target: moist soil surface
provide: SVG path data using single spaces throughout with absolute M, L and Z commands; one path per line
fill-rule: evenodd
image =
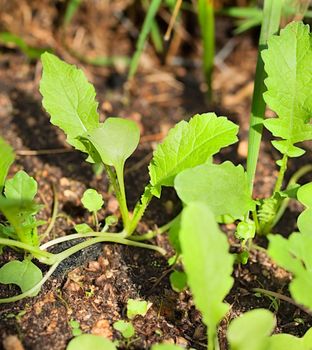
M 150 242 L 166 249 L 167 253 L 165 257 L 148 250 L 114 244 L 98 244 L 75 254 L 62 263 L 36 297 L 9 304 L 0 304 L 0 349 L 63 350 L 73 336 L 70 321 L 79 321 L 82 332 L 96 334 L 120 341 L 120 349 L 148 349 L 153 343 L 166 342 L 199 349 L 206 349 L 206 331 L 188 290 L 178 293 L 173 291 L 169 282 L 170 267 L 166 261 L 174 253 L 164 233 Z M 124 88 L 126 70 L 122 67 L 96 67 L 82 63 L 65 49 L 64 41 L 72 39 L 72 34 L 86 23 L 85 14 L 81 11 L 61 41 L 57 34 L 53 35 L 48 21 L 44 22 L 47 41 L 59 55 L 83 68 L 90 81 L 95 85 L 101 121 L 108 116 L 119 116 L 137 121 L 141 131 L 141 141 L 135 153 L 126 163 L 126 189 L 130 208 L 134 207 L 149 179 L 147 167 L 156 146 L 175 123 L 198 113 L 213 111 L 230 119 L 240 125 L 240 143 L 226 149 L 216 158 L 217 162 L 228 160 L 246 165 L 248 122 L 257 52 L 256 43 L 257 31 L 236 37 L 232 35 L 233 23 L 224 17 L 217 20 L 217 64 L 213 78 L 214 103 L 207 104 L 205 96 L 205 88 L 200 67 L 200 51 L 191 49 L 201 45 L 197 36 L 193 45 L 188 42 L 175 54 L 185 58 L 179 65 L 159 59 L 149 46 L 142 58 L 143 63 L 133 81 Z M 41 97 L 38 91 L 41 69 L 40 62 L 29 62 L 26 57 L 13 47 L 1 46 L 0 63 L 0 134 L 16 149 L 17 159 L 8 176 L 23 168 L 38 181 L 38 202 L 45 205 L 38 218 L 49 221 L 55 196 L 58 201 L 58 217 L 52 230 L 45 241 L 72 233 L 74 224 L 85 222 L 92 226 L 92 218 L 82 206 L 80 199 L 85 189 L 95 187 L 103 196 L 105 204 L 99 216 L 103 223 L 106 216 L 112 214 L 119 216 L 117 203 L 104 174 L 96 174 L 83 155 L 67 146 L 64 133 L 49 123 L 49 118 L 41 106 Z M 231 306 L 228 314 L 219 327 L 218 334 L 222 350 L 228 349 L 225 335 L 229 321 L 247 310 L 263 307 L 276 313 L 277 323 L 275 331 L 302 336 L 312 324 L 312 318 L 295 306 L 275 298 L 254 294 L 252 288 L 262 288 L 289 296 L 288 286 L 291 276 L 274 264 L 262 250 L 252 250 L 247 265 L 236 265 L 233 275 L 235 283 L 226 300 Z M 173 190 L 165 189 L 162 198 L 153 200 L 137 230 L 143 233 L 161 226 L 176 216 L 182 207 Z M 257 172 L 254 195 L 259 198 L 270 196 L 277 174 L 276 160 L 280 157 L 270 145 L 270 135 L 265 132 Z M 129 298 L 146 300 L 153 304 L 145 317 L 137 316 L 133 322 L 136 334 L 128 344 L 112 326 L 115 321 L 126 318 L 126 305 Z M 284 216 L 275 231 L 287 236 L 296 229 L 296 218 L 301 208 L 292 201 Z M 132 44 L 122 28 L 115 33 L 120 40 L 119 54 L 128 54 Z M 232 251 L 236 253 L 238 243 L 233 236 L 235 225 L 223 225 L 222 230 L 228 235 Z M 311 151 L 300 159 L 290 163 L 289 174 L 311 161 Z M 19 252 L 5 249 L 0 258 L 1 265 L 13 258 L 24 258 Z M 18 294 L 18 288 L 0 285 L 0 297 Z M 267 244 L 266 238 L 258 238 L 255 243 L 265 248 Z M 34 17 L 33 24 L 36 31 L 41 19 Z M 105 48 L 111 54 L 109 39 L 110 29 Z M 80 45 L 86 52 L 89 40 Z M 43 2 L 47 9 L 52 11 L 47 2 Z M 38 264 L 45 273 L 47 267 Z M 68 246 L 60 245 L 58 249 L 63 250 Z M 114 25 L 108 22 L 108 30 Z M 39 229 L 44 232 L 46 225 Z

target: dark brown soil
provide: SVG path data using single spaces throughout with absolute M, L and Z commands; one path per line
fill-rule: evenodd
M 179 66 L 172 63 L 173 56 L 161 61 L 150 46 L 142 59 L 142 65 L 127 94 L 123 89 L 126 73 L 125 67 L 96 67 L 82 64 L 64 49 L 64 40 L 68 43 L 75 37 L 73 48 L 80 45 L 82 54 L 131 54 L 133 49 L 133 38 L 118 21 L 110 17 L 113 11 L 131 10 L 127 1 L 116 1 L 116 7 L 95 9 L 86 2 L 65 34 L 58 29 L 57 12 L 62 10 L 47 0 L 33 8 L 25 1 L 21 1 L 19 11 L 8 7 L 2 16 L 5 29 L 18 33 L 22 30 L 13 18 L 23 16 L 25 23 L 25 38 L 32 44 L 42 44 L 43 40 L 65 59 L 82 67 L 96 88 L 101 120 L 109 115 L 125 117 L 136 121 L 141 129 L 142 140 L 136 152 L 126 164 L 126 189 L 131 209 L 148 181 L 147 166 L 154 148 L 176 122 L 200 112 L 214 111 L 219 115 L 224 115 L 240 125 L 240 143 L 222 152 L 218 161 L 229 159 L 236 163 L 246 164 L 248 122 L 256 57 L 255 32 L 236 37 L 231 36 L 232 23 L 228 19 L 220 17 L 217 22 L 217 45 L 220 50 L 230 41 L 233 46 L 227 58 L 218 63 L 214 76 L 215 105 L 207 105 L 204 94 L 205 86 L 199 64 L 198 35 L 192 44 L 186 39 L 174 56 L 183 58 Z M 79 320 L 82 331 L 120 340 L 121 348 L 125 346 L 120 335 L 112 326 L 115 321 L 125 318 L 125 306 L 129 298 L 140 298 L 151 302 L 152 306 L 146 316 L 134 318 L 136 334 L 128 349 L 147 349 L 153 343 L 166 341 L 197 349 L 206 349 L 206 330 L 202 323 L 200 314 L 195 308 L 189 291 L 177 293 L 171 289 L 167 272 L 169 267 L 165 258 L 148 250 L 109 244 L 99 244 L 73 256 L 60 266 L 38 296 L 10 304 L 0 304 L 0 349 L 18 349 L 17 339 L 13 348 L 7 345 L 8 335 L 17 335 L 25 349 L 38 350 L 64 349 L 72 336 L 69 320 Z M 42 108 L 38 85 L 40 77 L 40 63 L 31 63 L 16 49 L 0 46 L 0 134 L 17 150 L 18 158 L 10 172 L 10 176 L 20 169 L 26 171 L 39 182 L 39 201 L 45 205 L 39 217 L 48 221 L 51 214 L 53 199 L 52 184 L 56 185 L 60 213 L 49 239 L 73 232 L 73 224 L 84 222 L 92 224 L 92 219 L 81 205 L 80 198 L 86 188 L 95 188 L 102 193 L 106 204 L 100 215 L 102 220 L 109 214 L 119 215 L 114 196 L 110 193 L 105 175 L 96 177 L 83 155 L 70 149 L 63 134 L 51 124 Z M 248 310 L 261 307 L 268 308 L 276 314 L 277 322 L 276 332 L 284 332 L 302 336 L 312 324 L 312 318 L 296 307 L 285 302 L 255 295 L 251 288 L 258 287 L 288 295 L 287 287 L 290 275 L 274 265 L 264 252 L 253 251 L 247 266 L 236 266 L 234 273 L 235 285 L 226 300 L 231 306 L 230 312 L 220 326 L 219 335 L 222 349 L 227 349 L 225 335 L 229 320 Z M 161 200 L 154 199 L 138 229 L 143 232 L 164 224 L 178 213 L 181 207 L 174 190 L 165 190 Z M 279 157 L 269 144 L 270 135 L 265 132 L 254 195 L 261 198 L 270 195 L 277 172 L 275 162 Z M 299 209 L 297 203 L 291 203 L 283 219 L 277 228 L 277 232 L 288 235 L 296 229 L 295 224 Z M 312 162 L 310 151 L 301 160 L 292 162 L 289 168 L 289 175 L 304 164 Z M 169 256 L 174 254 L 165 235 L 156 238 L 153 243 L 166 248 Z M 96 25 L 104 16 L 111 19 L 100 29 L 107 32 L 107 36 L 99 35 Z M 15 294 L 18 289 L 1 286 L 0 297 Z M 232 224 L 223 227 L 235 251 Z M 1 265 L 17 254 L 6 249 L 0 259 Z M 51 149 L 49 154 L 22 155 L 24 151 Z M 86 30 L 80 43 L 77 38 L 79 30 Z M 114 37 L 121 39 L 117 46 L 111 45 Z M 260 239 L 257 243 L 265 247 L 266 239 Z M 63 149 L 64 153 L 54 153 L 54 149 Z M 26 15 L 32 9 L 30 21 Z M 191 15 L 190 22 L 195 22 Z

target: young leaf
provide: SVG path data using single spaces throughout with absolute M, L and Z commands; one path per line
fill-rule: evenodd
M 88 224 L 84 223 L 80 224 L 78 224 L 74 226 L 74 229 L 77 231 L 75 232 L 82 233 L 88 233 L 93 232 L 93 230 Z
M 170 274 L 169 278 L 171 286 L 171 287 L 174 291 L 178 293 L 182 291 L 186 288 L 187 284 L 187 277 L 185 273 L 185 272 L 178 271 L 174 271 Z
M 185 348 L 183 347 L 181 347 L 177 345 L 173 344 L 167 344 L 163 343 L 165 344 L 156 344 L 152 346 L 151 350 L 180 350 Z
M 91 334 L 83 334 L 81 335 L 76 337 L 71 340 L 68 345 L 66 349 L 67 350 L 117 350 L 117 349 L 114 343 L 112 343 L 109 339 L 105 339 L 104 337 Z
M 81 197 L 81 201 L 83 205 L 88 211 L 92 212 L 96 212 L 99 210 L 100 210 L 104 203 L 102 195 L 98 193 L 95 189 L 87 189 L 84 193 L 82 199 Z
M 0 155 L 1 153 L 0 162 L 0 194 L 2 191 L 2 189 L 4 185 L 6 177 L 8 173 L 9 169 L 15 158 L 15 155 L 12 148 L 9 144 L 5 142 L 3 138 L 0 137 Z
M 269 345 L 268 349 L 271 350 L 286 350 L 284 349 L 291 350 L 307 350 L 311 349 L 312 344 L 311 343 L 309 348 L 306 348 L 304 342 L 303 338 L 298 338 L 292 335 L 288 334 L 276 334 L 272 336 L 271 336 L 269 340 Z
M 13 228 L 18 238 L 21 242 L 35 246 L 39 246 L 39 239 L 37 231 L 38 222 L 36 220 L 34 216 L 40 208 L 40 206 L 29 200 L 9 199 L 5 197 L 0 195 L 0 211 L 2 212 Z M 38 223 L 41 224 L 41 222 Z
M 14 177 L 10 179 L 5 182 L 5 189 L 4 193 L 7 199 L 13 200 L 17 201 L 21 203 L 24 201 L 32 201 L 37 193 L 37 182 L 24 171 L 18 171 L 14 176 Z
M 51 123 L 59 127 L 66 133 L 68 143 L 80 150 L 86 152 L 86 147 L 76 138 L 90 131 L 99 126 L 99 117 L 97 111 L 98 104 L 95 100 L 95 91 L 93 85 L 88 82 L 83 72 L 74 66 L 64 62 L 52 54 L 46 52 L 41 57 L 43 68 L 42 78 L 40 84 L 40 92 L 44 98 L 42 102 L 44 107 L 51 117 Z
M 304 185 L 299 188 L 297 192 L 297 198 L 303 205 L 307 207 L 299 216 L 297 220 L 297 224 L 300 231 L 301 232 L 303 232 L 308 233 L 312 235 L 312 182 L 309 183 Z
M 215 164 L 204 164 L 184 171 L 177 175 L 174 182 L 174 185 L 178 195 L 183 202 L 187 204 L 191 202 L 198 201 L 206 203 L 215 215 L 215 216 L 230 215 L 236 219 L 242 217 L 245 213 L 254 208 L 254 204 L 249 193 L 247 178 L 242 165 L 235 167 L 231 162 L 227 161 L 219 165 Z
M 230 346 L 230 350 L 268 350 L 269 336 L 273 330 L 275 325 L 275 319 L 273 315 L 270 311 L 263 309 L 256 309 L 245 313 L 241 316 L 235 319 L 231 322 L 227 332 L 227 336 Z
M 131 322 L 129 322 L 122 320 L 118 320 L 120 321 L 116 321 L 113 325 L 113 328 L 121 333 L 124 338 L 128 339 L 134 336 L 135 332 L 135 330 Z
M 152 304 L 147 302 L 148 301 L 140 300 L 129 299 L 127 303 L 127 316 L 129 319 L 133 319 L 134 317 L 138 315 L 145 316 Z
M 89 140 L 98 153 L 103 163 L 107 165 L 111 165 L 118 169 L 122 169 L 127 158 L 129 158 L 136 148 L 139 142 L 140 134 L 138 126 L 133 121 L 120 118 L 109 118 L 97 128 L 85 134 L 82 138 Z
M 220 149 L 236 142 L 237 138 L 238 126 L 228 120 L 224 117 L 218 117 L 213 113 L 196 115 L 188 122 L 182 121 L 172 128 L 162 144 L 158 145 L 154 153 L 153 158 L 149 167 L 153 195 L 160 197 L 161 189 L 162 186 L 173 186 L 174 179 L 177 174 L 186 169 L 191 168 L 204 163 L 210 162 L 211 157 L 219 151 Z
M 0 268 L 0 283 L 5 284 L 16 284 L 21 288 L 22 292 L 26 292 L 32 288 L 38 283 L 39 283 L 42 278 L 42 273 L 40 269 L 34 264 L 29 260 L 25 260 L 21 262 L 16 260 L 7 263 Z M 39 288 L 32 296 L 34 296 L 38 294 L 41 288 Z
M 213 345 L 215 340 L 216 327 L 230 307 L 222 301 L 230 290 L 233 284 L 233 279 L 231 275 L 233 268 L 233 256 L 228 252 L 229 246 L 226 236 L 220 231 L 215 219 L 214 215 L 206 204 L 202 203 L 192 203 L 183 209 L 181 223 L 180 240 L 183 257 L 183 261 L 187 275 L 188 283 L 192 291 L 197 308 L 202 312 L 204 322 L 208 328 L 208 349 L 214 349 Z
M 312 42 L 309 27 L 301 22 L 292 22 L 286 28 L 282 30 L 279 36 L 272 36 L 268 42 L 268 49 L 264 51 L 262 55 L 268 77 L 265 81 L 267 87 L 267 91 L 264 95 L 265 101 L 272 110 L 277 113 L 278 118 L 271 118 L 266 120 L 264 124 L 269 131 L 275 136 L 284 139 L 279 141 L 273 141 L 273 145 L 282 153 L 292 157 L 297 157 L 303 154 L 305 151 L 293 145 L 298 142 L 312 139 L 312 126 L 309 122 L 312 115 L 312 91 L 311 87 L 312 75 Z
M 312 249 L 312 237 L 311 232 L 304 232 L 300 233 L 294 233 L 287 239 L 286 239 L 279 235 L 269 235 L 268 238 L 270 243 L 269 244 L 268 253 L 277 264 L 290 272 L 294 275 L 293 280 L 290 282 L 289 289 L 292 296 L 296 301 L 312 310 L 312 257 L 311 253 Z

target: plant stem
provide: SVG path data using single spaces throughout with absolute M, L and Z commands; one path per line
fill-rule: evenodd
M 299 308 L 310 316 L 312 316 L 312 311 L 311 311 L 304 306 L 296 302 L 291 298 L 277 292 L 275 292 L 260 288 L 253 288 L 252 291 L 256 293 L 260 293 L 266 295 L 274 297 L 289 303 Z
M 208 88 L 208 97 L 210 101 L 212 94 L 212 75 L 214 63 L 215 49 L 215 30 L 214 11 L 213 0 L 198 0 L 198 18 L 200 26 L 202 36 L 203 44 L 203 65 L 205 78 Z
M 179 220 L 181 214 L 180 214 L 177 216 L 172 220 L 166 224 L 160 227 L 154 231 L 150 231 L 142 235 L 131 235 L 129 239 L 136 241 L 140 241 L 149 240 L 155 237 L 160 234 L 162 234 L 168 231 L 173 224 L 178 220 Z
M 3 303 L 8 303 L 17 301 L 32 295 L 37 289 L 38 291 L 53 273 L 56 269 L 59 264 L 59 262 L 55 262 L 50 268 L 46 274 L 41 280 L 41 281 L 36 284 L 35 286 L 23 293 L 12 297 L 4 298 L 0 299 L 0 304 Z
M 262 51 L 267 47 L 267 42 L 270 36 L 274 34 L 278 31 L 280 22 L 283 0 L 264 0 L 263 18 L 259 41 L 259 47 L 253 96 L 252 102 L 249 131 L 247 166 L 247 175 L 250 193 L 252 196 L 253 187 L 253 183 L 255 175 L 262 134 L 265 109 L 266 105 L 262 95 L 266 89 L 264 82 L 266 75 L 264 68 L 264 63 L 261 56 Z
M 294 173 L 289 182 L 286 188 L 287 189 L 288 189 L 293 185 L 297 183 L 300 178 L 310 172 L 312 172 L 312 165 L 310 164 L 304 166 Z M 290 198 L 285 198 L 287 199 L 284 199 L 277 213 L 273 222 L 272 227 L 274 227 L 279 221 L 283 215 L 288 205 Z
M 117 178 L 118 176 L 122 178 L 121 183 L 120 183 L 118 178 L 118 183 L 117 183 L 115 174 L 113 172 L 110 167 L 104 164 L 107 173 L 110 181 L 114 189 L 118 203 L 119 203 L 120 210 L 124 226 L 126 232 L 130 231 L 129 230 L 130 221 L 129 214 L 126 202 L 124 187 L 123 177 L 116 168 L 116 170 Z M 122 192 L 120 186 L 123 186 L 123 195 Z
M 52 184 L 53 194 L 53 206 L 51 219 L 49 224 L 47 228 L 44 233 L 40 236 L 40 241 L 42 241 L 45 237 L 49 236 L 49 235 L 55 224 L 58 212 L 58 203 L 57 192 L 55 184 Z
M 164 249 L 163 249 L 157 246 L 146 244 L 125 239 L 126 238 L 116 237 L 114 234 L 110 235 L 107 234 L 102 237 L 97 237 L 87 240 L 67 249 L 64 251 L 60 253 L 56 254 L 56 258 L 59 263 L 63 260 L 82 249 L 83 249 L 94 244 L 104 242 L 112 242 L 126 245 L 149 249 L 154 250 L 165 256 L 166 252 Z
M 22 242 L 10 239 L 0 238 L 0 245 L 15 247 L 22 249 L 31 253 L 41 262 L 45 264 L 50 265 L 54 264 L 56 260 L 54 254 L 47 252 L 43 251 L 39 248 L 32 246 Z
M 111 236 L 118 237 L 123 237 L 124 233 L 123 232 L 119 233 L 112 233 L 112 234 L 101 232 L 92 232 L 88 233 L 83 233 L 71 234 L 67 236 L 57 238 L 46 243 L 40 246 L 40 250 L 45 250 L 50 247 L 63 242 L 81 238 L 100 237 L 106 237 L 108 234 L 108 237 L 113 237 Z
M 150 186 L 147 186 L 141 199 L 136 205 L 134 210 L 134 214 L 130 222 L 129 230 L 127 236 L 127 237 L 131 236 L 133 232 L 134 232 L 146 209 L 150 202 L 153 196 Z
M 278 192 L 281 190 L 285 173 L 286 169 L 287 169 L 287 165 L 288 157 L 285 153 L 282 158 L 281 163 L 280 169 L 277 180 L 275 185 L 274 192 Z
M 95 211 L 93 211 L 94 226 L 95 226 L 96 231 L 99 231 L 99 223 L 97 215 L 97 212 Z
M 116 169 L 116 173 L 120 191 L 120 209 L 122 213 L 123 217 L 124 228 L 127 233 L 129 230 L 130 220 L 126 197 L 124 181 L 123 169 L 123 165 L 122 167 L 117 167 Z

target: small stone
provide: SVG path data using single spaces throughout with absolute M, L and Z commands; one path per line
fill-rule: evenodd
M 90 263 L 89 261 L 88 267 L 86 269 L 87 271 L 92 272 L 96 272 L 101 270 L 101 266 L 99 262 L 97 261 L 91 261 Z
M 108 320 L 104 319 L 99 319 L 93 326 L 91 332 L 92 334 L 102 336 L 106 338 L 112 338 L 113 334 L 112 329 Z
M 24 348 L 21 342 L 18 338 L 18 337 L 14 335 L 10 335 L 3 340 L 3 344 L 4 350 L 24 350 Z

